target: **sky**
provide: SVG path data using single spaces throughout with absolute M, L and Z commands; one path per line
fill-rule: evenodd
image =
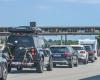
M 31 21 L 35 21 L 37 22 L 37 26 L 77 26 L 94 25 L 100 25 L 100 0 L 0 0 L 0 26 L 14 26 L 29 25 L 30 20 Z
M 76 25 L 100 25 L 100 0 L 0 0 L 0 26 L 12 26 L 29 25 L 30 20 L 31 21 L 35 21 L 37 22 L 37 26 L 56 26 L 54 25 L 62 26 L 71 25 L 69 26 Z

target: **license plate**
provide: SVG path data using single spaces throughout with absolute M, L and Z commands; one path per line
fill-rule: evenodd
M 61 55 L 52 55 L 55 57 L 61 57 Z

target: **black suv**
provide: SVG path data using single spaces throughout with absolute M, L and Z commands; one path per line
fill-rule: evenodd
M 78 66 L 78 56 L 76 51 L 74 51 L 72 47 L 68 45 L 54 45 L 50 47 L 51 53 L 52 51 L 53 59 L 53 65 L 55 68 L 56 64 L 57 64 L 61 65 L 66 64 L 71 68 L 74 66 Z
M 10 29 L 9 32 L 11 32 L 11 33 L 8 38 L 6 44 L 6 48 L 4 49 L 4 53 L 7 52 L 8 52 L 9 57 L 8 62 L 8 72 L 12 71 L 11 70 L 11 68 L 17 68 L 18 71 L 22 70 L 24 68 L 33 68 L 35 67 L 37 72 L 41 73 L 43 72 L 43 68 L 46 67 L 48 71 L 51 71 L 52 69 L 52 58 L 51 54 L 47 53 L 47 55 L 44 48 L 43 50 L 44 43 L 43 39 L 39 37 L 36 35 L 35 34 L 33 29 L 25 28 L 26 29 L 20 28 L 16 28 L 14 29 Z

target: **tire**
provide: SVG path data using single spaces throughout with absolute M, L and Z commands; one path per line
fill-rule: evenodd
M 70 67 L 68 68 L 73 68 L 74 67 L 73 60 L 71 60 L 71 61 L 68 66 Z
M 53 65 L 52 60 L 50 60 L 48 66 L 47 67 L 47 71 L 52 71 Z
M 95 62 L 95 56 L 91 61 L 92 63 Z
M 56 65 L 57 64 L 53 63 L 53 67 L 56 67 Z
M 96 61 L 92 60 L 91 60 L 92 63 Z
M 17 71 L 22 71 L 23 68 L 21 67 L 17 67 Z
M 86 60 L 82 63 L 84 64 L 88 64 L 88 60 Z
M 75 64 L 73 65 L 76 67 L 78 67 L 78 59 L 77 59 Z
M 8 73 L 12 72 L 11 71 L 11 66 L 12 65 L 8 64 Z
M 97 60 L 97 57 L 95 57 L 95 60 Z
M 6 80 L 7 78 L 8 71 L 7 70 L 7 66 L 5 64 L 2 70 L 2 78 L 0 78 L 0 80 Z
M 36 70 L 36 72 L 41 73 L 43 73 L 44 69 L 44 61 L 42 59 L 41 61 L 37 63 Z

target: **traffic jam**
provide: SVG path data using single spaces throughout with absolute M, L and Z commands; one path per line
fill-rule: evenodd
M 0 45 L 0 80 L 7 80 L 7 74 L 11 73 L 13 69 L 11 68 L 17 68 L 15 69 L 19 72 L 23 70 L 23 68 L 35 68 L 37 74 L 38 73 L 42 73 L 44 72 L 44 68 L 46 68 L 47 71 L 53 71 L 53 67 L 56 67 L 58 65 L 63 66 L 61 65 L 66 65 L 70 68 L 77 67 L 81 64 L 80 63 L 84 65 L 88 64 L 89 62 L 94 63 L 97 59 L 97 41 L 95 40 L 85 39 L 79 40 L 77 45 L 50 45 L 49 47 L 45 47 L 44 44 L 45 44 L 44 39 L 36 35 L 39 31 L 32 28 L 26 27 L 16 27 L 18 28 L 13 28 L 9 29 L 10 34 L 9 35 L 7 38 L 6 43 L 4 45 Z

